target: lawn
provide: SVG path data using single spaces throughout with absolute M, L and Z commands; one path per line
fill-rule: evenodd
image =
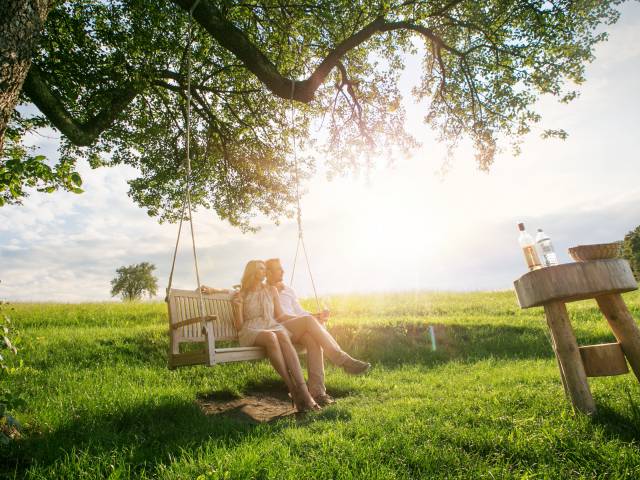
M 256 425 L 236 416 L 204 415 L 197 399 L 284 387 L 266 361 L 206 367 L 189 367 L 173 371 L 166 369 L 167 323 L 165 304 L 16 304 L 7 310 L 23 340 L 19 355 L 25 365 L 10 380 L 24 396 L 24 406 L 13 412 L 23 425 L 22 438 L 0 449 L 0 478 L 102 478 L 221 479 L 252 478 L 294 479 L 523 478 L 640 478 L 640 386 L 633 375 L 589 379 L 599 413 L 591 418 L 573 412 L 565 400 L 541 309 L 519 310 L 513 292 L 461 293 L 426 293 L 340 296 L 329 299 L 334 315 L 329 328 L 346 350 L 373 363 L 374 369 L 364 377 L 352 377 L 329 365 L 327 372 L 328 391 L 338 399 L 337 403 L 318 412 Z M 569 305 L 580 344 L 604 343 L 614 339 L 593 301 Z M 624 296 L 636 319 L 640 319 L 640 295 L 636 292 Z M 438 349 L 433 352 L 427 326 L 436 325 Z

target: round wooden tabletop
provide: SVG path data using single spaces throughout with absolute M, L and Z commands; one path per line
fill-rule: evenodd
M 568 302 L 598 297 L 602 295 L 632 291 L 638 289 L 638 284 L 626 259 L 615 259 L 597 260 L 564 264 L 535 270 L 527 273 L 514 282 L 515 291 L 521 308 L 528 308 L 542 305 L 555 301 Z

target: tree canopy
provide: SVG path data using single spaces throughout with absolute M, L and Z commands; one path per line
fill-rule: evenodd
M 424 120 L 451 149 L 464 138 L 472 139 L 479 168 L 488 169 L 502 144 L 517 142 L 540 118 L 533 107 L 540 94 L 551 94 L 566 103 L 576 97 L 575 87 L 584 81 L 585 65 L 593 59 L 593 46 L 607 38 L 602 26 L 616 22 L 620 1 L 474 1 L 470 0 L 296 1 L 124 0 L 58 1 L 49 13 L 22 90 L 22 103 L 36 105 L 38 115 L 13 115 L 0 170 L 0 197 L 6 202 L 20 201 L 26 184 L 49 191 L 61 188 L 78 191 L 82 182 L 73 169 L 82 160 L 94 166 L 126 164 L 138 168 L 141 175 L 130 182 L 130 195 L 141 206 L 164 220 L 179 216 L 184 186 L 187 51 L 192 57 L 192 198 L 195 205 L 211 208 L 233 224 L 247 227 L 256 211 L 275 217 L 288 212 L 294 201 L 293 134 L 299 150 L 310 154 L 299 158 L 301 177 L 309 174 L 321 158 L 335 174 L 363 167 L 376 158 L 390 158 L 418 144 L 405 128 L 398 78 L 410 53 L 423 52 L 422 77 L 412 93 L 416 100 L 428 100 Z M 21 145 L 24 133 L 35 125 L 54 125 L 63 135 L 59 165 L 52 168 Z M 188 13 L 195 5 L 193 42 L 187 43 Z M 565 136 L 564 130 L 546 130 L 546 135 Z M 291 122 L 291 102 L 296 106 L 295 124 Z
M 157 278 L 153 275 L 153 271 L 157 268 L 153 264 L 146 262 L 141 262 L 143 263 L 120 267 L 116 271 L 117 276 L 111 282 L 112 288 L 111 295 L 114 296 L 120 295 L 123 301 L 131 301 L 140 300 L 145 292 L 151 297 L 157 295 Z

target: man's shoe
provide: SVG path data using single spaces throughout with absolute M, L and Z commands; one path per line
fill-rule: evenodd
M 349 357 L 341 367 L 342 367 L 345 372 L 349 374 L 356 375 L 363 374 L 367 372 L 371 367 L 371 363 L 365 362 Z
M 316 395 L 312 395 L 317 404 L 321 406 L 325 406 L 330 405 L 336 403 L 335 399 L 326 393 L 321 393 L 323 394 Z

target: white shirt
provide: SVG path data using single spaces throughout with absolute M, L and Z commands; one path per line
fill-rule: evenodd
M 279 298 L 280 302 L 283 312 L 287 315 L 296 316 L 309 315 L 310 313 L 303 309 L 298 300 L 294 290 L 290 287 L 285 285 L 283 289 L 279 291 Z

